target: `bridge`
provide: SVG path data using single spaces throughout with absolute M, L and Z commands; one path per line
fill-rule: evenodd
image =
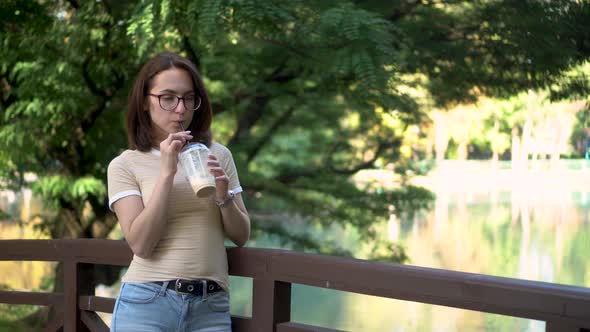
M 320 255 L 273 249 L 241 248 L 227 248 L 230 275 L 253 278 L 252 317 L 232 316 L 233 332 L 336 332 L 340 330 L 291 322 L 291 284 L 299 284 L 401 300 L 446 306 L 483 312 L 546 321 L 546 332 L 590 332 L 590 288 L 477 274 Z M 84 331 L 101 332 L 108 331 L 108 327 L 96 312 L 112 313 L 116 299 L 94 296 L 94 285 L 89 285 L 84 276 L 92 272 L 95 265 L 127 266 L 132 258 L 132 253 L 125 241 L 93 239 L 61 239 L 56 240 L 0 240 L 0 261 L 51 261 L 63 263 L 64 283 L 63 292 L 46 293 L 13 291 L 0 291 L 0 303 L 53 306 L 60 314 L 46 326 L 46 331 Z

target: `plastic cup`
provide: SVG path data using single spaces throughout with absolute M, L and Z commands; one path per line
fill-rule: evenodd
M 192 143 L 183 148 L 179 155 L 181 167 L 191 186 L 197 197 L 207 197 L 212 195 L 215 191 L 215 178 L 209 171 L 207 163 L 209 152 L 209 150 L 206 145 L 199 143 Z

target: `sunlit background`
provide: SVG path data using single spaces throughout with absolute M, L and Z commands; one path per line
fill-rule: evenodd
M 590 287 L 590 225 L 590 14 L 590 4 L 579 0 L 543 1 L 532 0 L 442 1 L 437 0 L 239 1 L 202 0 L 80 1 L 0 0 L 0 189 L 0 239 L 73 238 L 122 239 L 122 234 L 107 206 L 106 170 L 109 162 L 126 148 L 124 121 L 126 98 L 137 71 L 148 58 L 162 51 L 177 51 L 197 64 L 213 103 L 213 138 L 232 150 L 254 229 L 248 246 L 341 255 L 465 272 Z M 448 332 L 461 331 L 544 332 L 543 322 L 294 285 L 292 297 L 293 321 L 351 331 Z M 0 289 L 50 291 L 63 280 L 54 276 L 55 264 L 40 262 L 0 262 Z M 32 322 L 43 323 L 40 307 L 0 304 L 0 330 L 15 331 Z M 250 316 L 252 279 L 231 277 L 232 314 Z M 98 285 L 96 295 L 115 297 L 120 285 Z

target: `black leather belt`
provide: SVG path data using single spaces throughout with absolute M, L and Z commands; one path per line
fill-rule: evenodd
M 175 290 L 177 293 L 181 293 L 192 294 L 198 296 L 202 296 L 204 293 L 204 287 L 206 287 L 206 293 L 212 293 L 217 292 L 223 290 L 221 286 L 214 281 L 205 279 L 199 280 L 191 280 L 178 279 L 174 280 L 169 280 L 167 288 Z M 163 285 L 164 282 L 157 281 L 153 282 L 159 285 Z

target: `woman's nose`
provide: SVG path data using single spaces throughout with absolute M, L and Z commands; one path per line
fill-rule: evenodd
M 178 104 L 177 105 L 174 110 L 174 112 L 181 113 L 187 112 L 186 111 L 186 107 L 184 105 L 184 100 L 179 100 Z

